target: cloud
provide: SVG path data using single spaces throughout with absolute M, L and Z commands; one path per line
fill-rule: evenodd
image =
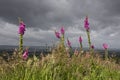
M 82 18 L 87 15 L 89 15 L 94 18 L 93 15 L 98 17 L 104 13 L 104 8 L 102 7 L 101 6 L 102 3 L 100 1 L 92 0 L 91 2 L 88 0 L 74 0 L 76 1 L 70 0 L 37 0 L 12 0 L 8 1 L 4 0 L 1 0 L 0 3 L 0 8 L 1 12 L 0 16 L 3 20 L 17 25 L 18 24 L 17 17 L 21 17 L 24 20 L 28 27 L 37 27 L 43 29 L 49 29 L 54 26 L 58 27 L 63 25 L 66 26 L 71 26 L 75 25 L 75 22 L 80 20 Z M 92 3 L 93 1 L 94 3 L 94 4 Z
M 64 26 L 66 30 L 66 37 L 69 37 L 72 42 L 73 45 L 77 46 L 79 44 L 75 42 L 81 34 L 85 40 L 84 41 L 84 45 L 88 46 L 87 45 L 87 39 L 86 34 L 84 28 L 84 24 L 83 26 L 85 16 L 88 15 L 90 24 L 91 32 L 92 37 L 91 38 L 93 43 L 98 47 L 104 42 L 107 42 L 115 48 L 119 47 L 120 43 L 116 43 L 120 40 L 119 36 L 120 32 L 120 22 L 119 24 L 120 18 L 120 10 L 119 6 L 120 2 L 119 0 L 112 1 L 114 0 L 0 0 L 0 29 L 0 37 L 1 35 L 0 42 L 2 44 L 12 44 L 17 45 L 18 43 L 18 36 L 17 32 L 18 26 L 18 17 L 21 17 L 24 21 L 26 25 L 27 29 L 26 33 L 24 37 L 25 43 L 25 45 L 34 45 L 45 44 L 47 43 L 51 45 L 53 41 L 57 42 L 57 40 L 54 35 L 54 31 L 55 29 L 59 30 L 61 26 Z
M 65 25 L 72 22 L 72 18 L 74 18 L 70 15 L 72 15 L 69 9 L 69 4 L 63 0 L 59 1 L 55 0 L 33 0 L 35 1 L 31 0 L 10 0 L 12 1 L 1 0 L 0 3 L 0 8 L 1 12 L 0 17 L 4 20 L 11 23 L 15 24 L 19 23 L 17 21 L 17 17 L 21 17 L 25 21 L 29 28 L 30 27 L 38 27 L 44 29 L 48 29 L 52 26 L 59 25 L 61 25 L 61 22 L 64 26 Z

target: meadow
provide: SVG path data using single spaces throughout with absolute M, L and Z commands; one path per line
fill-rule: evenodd
M 105 50 L 104 55 L 105 56 L 101 56 L 100 53 L 94 50 L 94 46 L 91 41 L 90 36 L 90 29 L 88 21 L 88 17 L 87 16 L 84 23 L 84 27 L 86 31 L 88 39 L 89 51 L 85 51 L 83 48 L 82 42 L 83 40 L 81 35 L 78 40 L 79 41 L 80 49 L 80 50 L 75 49 L 74 51 L 73 48 L 71 44 L 71 42 L 67 37 L 67 45 L 63 45 L 65 44 L 65 32 L 64 27 L 61 27 L 60 32 L 59 31 L 55 31 L 55 35 L 57 39 L 58 37 L 59 42 L 52 50 L 49 54 L 45 55 L 41 53 L 41 54 L 42 55 L 38 56 L 33 55 L 33 57 L 30 57 L 29 54 L 29 48 L 23 49 L 23 36 L 25 31 L 25 25 L 22 20 L 21 22 L 20 20 L 19 34 L 19 49 L 14 51 L 12 55 L 10 56 L 6 55 L 8 54 L 2 54 L 4 55 L 0 56 L 0 80 L 120 80 L 120 65 L 119 58 L 117 59 L 113 58 L 114 56 L 113 54 L 113 57 L 109 57 L 108 54 L 109 54 L 108 51 L 109 47 L 107 43 L 103 43 L 103 49 Z M 7 58 L 5 60 L 3 56 L 7 56 Z

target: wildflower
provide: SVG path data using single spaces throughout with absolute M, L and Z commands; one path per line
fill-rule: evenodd
M 91 45 L 91 48 L 94 49 L 94 45 Z
M 23 55 L 22 55 L 24 60 L 26 60 L 28 57 L 28 49 L 26 49 L 26 50 Z
M 82 43 L 82 37 L 80 35 L 79 40 L 79 42 Z
M 86 15 L 86 18 L 84 22 L 84 28 L 88 31 L 89 30 L 89 26 L 88 17 Z
M 21 21 L 19 27 L 19 34 L 24 35 L 25 29 L 25 23 L 24 25 L 23 21 Z
M 105 50 L 105 58 L 107 61 L 108 57 L 108 46 L 105 42 L 103 45 L 103 47 Z
M 88 41 L 90 51 L 91 53 L 91 42 L 90 37 L 90 33 L 89 28 L 90 30 L 89 26 L 88 17 L 86 15 L 86 18 L 84 22 L 84 28 L 85 28 L 87 33 Z
M 71 41 L 70 43 L 69 39 L 67 39 L 67 44 L 71 49 Z
M 104 42 L 103 47 L 104 49 L 108 49 L 108 45 L 105 43 Z
M 23 51 L 23 37 L 25 30 L 25 25 L 23 21 L 19 18 L 19 33 L 18 31 L 19 35 L 19 49 L 20 55 Z
M 60 33 L 56 31 L 55 32 L 56 37 L 60 39 Z
M 61 31 L 60 29 L 62 35 L 64 35 L 65 32 L 64 27 L 61 27 Z
M 72 58 L 73 52 L 72 48 L 71 43 L 67 37 L 67 44 L 69 48 L 70 51 L 69 52 L 70 58 L 71 56 Z
M 60 39 L 60 41 L 59 45 L 61 49 L 60 50 L 62 53 L 64 51 L 65 47 L 64 43 L 65 39 L 64 38 L 64 34 L 65 32 L 63 27 L 61 27 L 60 32 L 60 33 L 56 31 L 55 32 L 56 37 L 59 39 Z

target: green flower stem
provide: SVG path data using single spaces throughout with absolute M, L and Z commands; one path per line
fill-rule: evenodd
M 82 47 L 83 47 L 82 43 L 80 43 L 80 51 L 84 50 L 83 49 Z
M 64 35 L 63 34 L 61 38 L 61 42 L 63 49 L 65 47 L 64 44 Z
M 73 54 L 73 52 L 72 47 L 69 47 L 70 51 L 69 53 L 70 57 L 71 58 Z
M 108 49 L 105 49 L 105 60 L 108 60 Z
M 60 39 L 60 52 L 63 53 L 65 52 L 65 48 L 64 41 L 64 35 L 62 35 Z
M 90 33 L 87 29 L 86 33 L 87 31 L 88 41 L 89 46 L 90 54 L 92 50 L 91 47 L 91 42 L 90 37 Z
M 23 36 L 24 35 L 20 34 L 19 39 L 19 49 L 20 55 L 23 51 Z

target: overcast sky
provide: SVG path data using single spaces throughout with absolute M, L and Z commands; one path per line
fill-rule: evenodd
M 86 14 L 87 16 L 88 14 L 89 18 L 90 27 L 92 44 L 94 44 L 96 48 L 102 48 L 102 43 L 107 43 L 109 46 L 109 48 L 115 48 L 119 49 L 120 47 L 120 36 L 119 38 L 120 30 L 120 0 L 0 0 L 0 45 L 18 45 L 19 36 L 18 35 L 18 17 L 21 17 L 26 25 L 26 31 L 24 37 L 24 45 L 33 46 L 39 46 L 47 44 L 51 45 L 58 42 L 58 40 L 55 36 L 54 34 L 54 30 L 59 30 L 63 25 L 65 28 L 66 34 L 66 38 L 68 37 L 71 42 L 73 46 L 79 46 L 78 38 L 81 36 L 83 37 L 83 43 L 84 47 L 88 46 L 86 33 L 83 25 Z

